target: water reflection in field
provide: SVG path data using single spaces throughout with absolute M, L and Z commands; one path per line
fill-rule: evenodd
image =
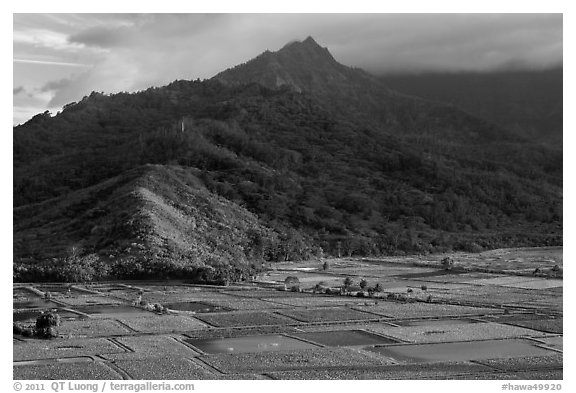
M 510 358 L 534 356 L 544 356 L 553 354 L 554 352 L 541 348 L 526 340 L 518 339 L 511 339 L 509 340 L 491 340 L 468 342 L 459 342 L 430 344 L 408 345 L 367 348 L 369 350 L 400 361 L 404 361 L 410 363 L 421 363 L 451 361 L 460 361 L 502 358 Z
M 256 336 L 233 338 L 209 339 L 190 339 L 186 341 L 204 352 L 212 354 L 225 353 L 269 352 L 274 351 L 296 350 L 314 348 L 318 348 L 318 346 L 292 338 L 280 335 L 263 335 L 261 336 Z

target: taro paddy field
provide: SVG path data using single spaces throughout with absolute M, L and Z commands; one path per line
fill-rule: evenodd
M 451 271 L 441 270 L 442 255 L 372 259 L 331 259 L 327 270 L 322 270 L 322 262 L 278 263 L 251 282 L 223 287 L 192 285 L 181 281 L 157 282 L 110 282 L 68 286 L 64 284 L 15 284 L 13 288 L 14 321 L 32 324 L 41 310 L 56 309 L 62 320 L 58 337 L 50 340 L 13 336 L 13 379 L 75 379 L 121 379 L 201 380 L 218 379 L 485 379 L 561 380 L 563 376 L 563 286 L 562 273 L 547 274 L 554 265 L 562 266 L 562 248 L 545 248 L 496 250 L 477 254 L 451 254 L 457 266 Z M 346 276 L 355 282 L 345 294 L 312 293 L 313 289 L 320 282 L 322 287 L 341 287 Z M 132 305 L 140 294 L 143 301 L 161 304 L 170 310 L 166 313 L 155 313 Z M 383 290 L 370 297 L 356 286 L 362 278 L 371 286 L 379 282 Z M 284 291 L 284 280 L 289 276 L 298 277 L 301 292 Z M 49 301 L 42 297 L 48 290 L 52 295 Z

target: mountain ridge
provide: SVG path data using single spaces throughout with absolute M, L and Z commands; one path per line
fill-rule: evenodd
M 484 121 L 456 107 L 399 92 L 391 89 L 379 78 L 360 69 L 348 67 L 337 62 L 327 49 L 320 46 L 311 36 L 305 40 L 293 42 L 275 52 L 267 51 L 247 62 L 219 73 L 211 79 L 230 84 L 257 83 L 271 89 L 287 87 L 297 92 L 305 92 L 325 103 L 325 107 L 338 117 L 357 120 L 394 133 L 413 133 L 420 129 L 431 129 L 427 125 L 429 120 L 440 122 L 439 126 L 443 127 L 444 113 L 448 111 L 459 117 L 468 118 L 463 122 Z M 489 139 L 515 140 L 524 140 L 521 135 L 495 125 L 484 124 L 481 128 Z M 447 136 L 464 140 L 480 141 L 484 136 L 469 133 L 462 136 L 452 132 Z
M 298 92 L 305 90 L 311 91 L 315 87 L 314 80 L 305 81 L 300 75 L 293 75 L 296 68 L 302 66 L 313 72 L 324 71 L 333 76 L 334 72 L 342 67 L 333 57 L 327 48 L 322 48 L 311 36 L 303 41 L 294 41 L 286 45 L 276 52 L 266 51 L 245 63 L 216 74 L 213 78 L 228 83 L 236 83 L 257 82 L 269 88 L 278 88 L 286 85 Z M 255 72 L 250 70 L 249 67 L 256 68 Z M 245 75 L 247 68 L 249 75 Z M 238 74 L 241 74 L 239 79 Z
M 259 243 L 259 253 L 270 252 L 275 234 L 254 215 L 243 208 L 207 190 L 202 181 L 187 170 L 177 166 L 155 165 L 142 165 L 96 185 L 54 199 L 15 209 L 14 214 L 15 222 L 14 233 L 15 259 L 23 262 L 34 260 L 36 255 L 41 255 L 43 259 L 57 259 L 69 253 L 71 248 L 87 253 L 98 253 L 102 261 L 110 263 L 119 260 L 136 260 L 143 266 L 172 264 L 196 268 L 211 266 L 243 266 L 260 259 L 263 255 L 254 255 L 255 248 L 250 245 L 255 242 Z M 146 272 L 131 272 L 135 275 Z
M 188 216 L 156 196 L 166 194 L 168 200 L 187 205 L 177 196 L 183 190 L 194 195 L 195 189 L 181 184 L 182 179 L 193 179 L 217 199 L 227 200 L 234 212 L 246 211 L 257 218 L 262 240 L 247 245 L 232 239 L 227 241 L 234 252 L 245 252 L 240 264 L 247 267 L 252 261 L 308 258 L 341 250 L 347 255 L 367 255 L 438 252 L 448 250 L 480 250 L 505 246 L 562 244 L 562 151 L 530 142 L 488 122 L 454 108 L 391 92 L 369 75 L 332 61 L 316 42 L 290 44 L 280 51 L 267 53 L 207 81 L 176 81 L 162 88 L 151 88 L 138 93 L 106 95 L 94 92 L 77 103 L 72 103 L 56 116 L 40 115 L 23 125 L 14 128 L 14 152 L 15 256 L 21 256 L 18 263 L 37 264 L 61 253 L 84 236 L 88 237 L 98 218 L 85 215 L 85 208 L 57 208 L 62 203 L 71 207 L 80 194 L 118 175 L 123 179 L 142 165 L 156 165 L 155 189 L 140 189 L 138 207 L 144 201 L 162 213 L 151 221 L 139 221 L 139 228 L 175 236 L 167 249 L 183 254 L 189 241 L 199 249 L 213 249 L 210 240 L 187 235 Z M 332 70 L 325 74 L 276 55 L 313 50 L 323 59 L 318 68 Z M 64 229 L 63 246 L 51 253 L 29 253 L 30 248 L 39 250 L 56 234 L 52 223 L 56 218 Z M 236 239 L 249 239 L 243 214 L 237 213 L 230 223 L 239 228 Z M 302 91 L 285 84 L 276 86 L 278 68 L 286 74 Z M 109 254 L 104 245 L 97 242 L 86 248 L 106 259 Z M 39 205 L 53 218 L 30 223 Z M 231 265 L 224 253 L 209 263 Z M 274 243 L 265 254 L 261 248 L 266 238 Z M 121 218 L 121 209 L 111 203 L 112 215 Z M 176 259 L 169 252 L 164 260 Z M 87 223 L 78 222 L 78 213 Z M 217 228 L 217 221 L 207 226 Z M 305 86 L 321 86 L 315 90 Z

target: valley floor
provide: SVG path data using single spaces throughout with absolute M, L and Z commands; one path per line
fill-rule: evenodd
M 57 309 L 62 319 L 58 338 L 45 340 L 13 336 L 13 379 L 159 379 L 163 380 L 256 379 L 482 379 L 562 380 L 563 376 L 563 281 L 561 277 L 531 273 L 537 268 L 545 274 L 555 265 L 562 265 L 562 248 L 493 250 L 480 254 L 451 254 L 456 266 L 466 266 L 463 270 L 445 271 L 440 268 L 441 256 L 370 259 L 332 259 L 323 270 L 323 262 L 279 263 L 250 283 L 226 287 L 199 286 L 178 282 L 112 282 L 70 286 L 59 284 L 13 284 L 14 321 L 32 324 L 40 310 Z M 312 293 L 314 286 L 339 288 L 347 276 L 354 282 L 346 295 Z M 167 313 L 155 313 L 132 305 L 140 298 L 149 304 L 159 303 L 171 310 Z M 358 297 L 360 279 L 366 280 L 369 287 L 380 284 L 382 292 Z M 297 277 L 303 292 L 284 291 L 284 280 L 289 276 Z M 50 291 L 51 300 L 44 300 L 43 295 Z

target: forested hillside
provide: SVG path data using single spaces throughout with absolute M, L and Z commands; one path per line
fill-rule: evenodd
M 401 92 L 453 105 L 475 115 L 534 139 L 562 147 L 563 97 L 563 68 L 548 70 L 520 71 L 504 71 L 485 73 L 446 73 L 390 75 L 381 77 L 382 82 L 389 87 Z
M 107 261 L 144 259 L 152 263 L 179 255 L 184 264 L 194 265 L 194 257 L 181 249 L 210 249 L 215 259 L 226 266 L 232 261 L 222 249 L 206 246 L 208 239 L 186 231 L 188 214 L 174 214 L 164 232 L 173 234 L 177 244 L 156 244 L 154 250 L 139 255 L 127 250 L 120 238 L 132 243 L 133 235 L 90 235 L 101 219 L 109 225 L 119 225 L 132 214 L 129 206 L 111 202 L 122 186 L 109 178 L 127 179 L 143 165 L 154 164 L 155 184 L 162 189 L 162 204 L 177 204 L 180 213 L 199 204 L 197 199 L 182 199 L 178 191 L 184 182 L 190 195 L 197 187 L 231 211 L 242 212 L 228 219 L 239 235 L 223 242 L 245 267 L 252 261 L 308 258 L 323 253 L 336 254 L 339 248 L 345 255 L 368 255 L 434 252 L 450 249 L 474 251 L 506 246 L 562 244 L 562 151 L 538 143 L 450 106 L 395 93 L 365 72 L 339 65 L 326 50 L 309 39 L 263 56 L 207 81 L 176 81 L 167 86 L 130 94 L 92 93 L 79 102 L 68 105 L 58 115 L 41 114 L 14 130 L 14 250 L 16 259 L 29 264 L 64 255 L 75 244 Z M 106 205 L 103 219 L 86 213 Z M 258 242 L 249 243 L 247 230 L 258 232 Z M 152 233 L 162 233 L 160 221 L 151 221 Z M 56 247 L 43 247 L 64 232 Z M 72 201 L 84 200 L 93 194 L 82 208 Z M 293 59 L 304 55 L 311 60 L 307 63 Z M 193 179 L 196 187 L 191 189 L 184 179 Z M 219 205 L 211 205 L 209 211 L 220 211 Z M 117 237 L 122 246 L 111 246 Z M 99 195 L 101 186 L 110 194 Z

